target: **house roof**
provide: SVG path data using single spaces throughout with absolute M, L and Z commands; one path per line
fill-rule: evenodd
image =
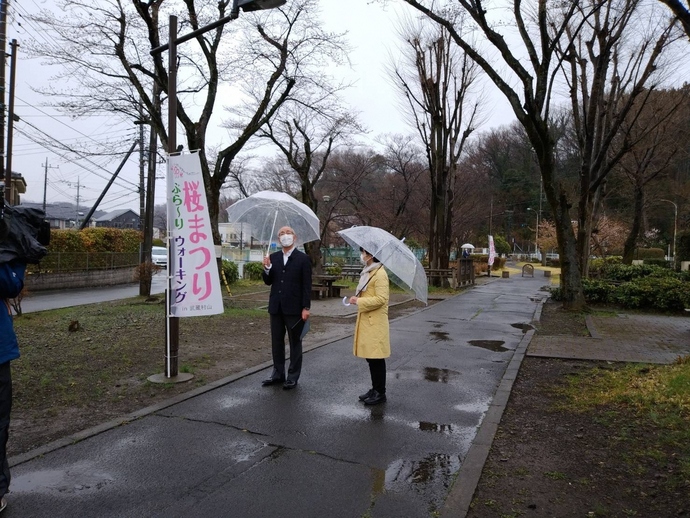
M 140 217 L 137 213 L 130 209 L 120 209 L 116 210 L 106 213 L 102 213 L 100 217 L 92 218 L 95 221 L 100 221 L 104 222 L 107 221 L 111 221 L 129 212 L 136 217 Z
M 46 204 L 46 219 L 68 221 L 77 219 L 77 209 L 75 205 L 67 202 L 59 202 L 55 203 Z M 42 203 L 34 202 L 28 202 L 22 201 L 20 205 L 35 208 L 42 209 L 43 207 Z M 88 207 L 80 207 L 79 212 L 84 214 L 78 217 L 83 218 L 89 212 L 90 208 Z M 94 217 L 98 217 L 107 214 L 103 211 L 96 210 L 94 213 Z

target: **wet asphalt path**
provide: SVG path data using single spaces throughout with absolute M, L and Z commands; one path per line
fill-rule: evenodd
M 108 286 L 100 288 L 92 288 L 61 290 L 51 290 L 32 293 L 22 300 L 22 313 L 27 313 L 74 306 L 118 300 L 139 296 L 139 283 L 126 285 L 120 286 Z M 166 277 L 162 271 L 152 277 L 151 295 L 166 293 Z
M 493 281 L 390 323 L 393 355 L 388 361 L 388 403 L 366 408 L 356 398 L 370 387 L 367 362 L 352 356 L 351 337 L 334 341 L 305 354 L 302 377 L 296 390 L 259 386 L 270 371 L 264 369 L 193 398 L 159 410 L 125 426 L 117 427 L 14 467 L 8 507 L 4 516 L 69 517 L 330 517 L 428 517 L 441 508 L 514 351 L 524 335 L 520 325 L 531 321 L 539 300 L 545 297 L 540 279 L 518 277 Z

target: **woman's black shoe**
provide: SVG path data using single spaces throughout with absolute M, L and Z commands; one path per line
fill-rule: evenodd
M 373 389 L 371 396 L 367 398 L 363 401 L 365 405 L 374 405 L 382 403 L 386 401 L 386 396 L 385 394 L 381 394 L 374 390 Z
M 374 389 L 370 389 L 370 390 L 366 392 L 366 393 L 359 396 L 359 400 L 362 401 L 364 401 L 370 397 L 371 397 L 374 392 L 375 392 Z

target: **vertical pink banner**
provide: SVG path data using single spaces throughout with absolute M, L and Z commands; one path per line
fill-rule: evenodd
M 207 200 L 198 152 L 168 157 L 167 207 L 170 244 L 172 252 L 169 266 L 171 297 L 171 317 L 190 317 L 217 314 L 224 312 L 221 288 L 209 216 Z

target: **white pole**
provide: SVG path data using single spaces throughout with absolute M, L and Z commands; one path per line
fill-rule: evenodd
M 266 252 L 266 257 L 268 257 L 269 256 L 270 246 L 272 243 L 272 239 L 275 228 L 275 226 L 277 218 L 278 211 L 276 210 L 274 217 L 274 219 L 271 232 L 269 241 L 268 246 Z

